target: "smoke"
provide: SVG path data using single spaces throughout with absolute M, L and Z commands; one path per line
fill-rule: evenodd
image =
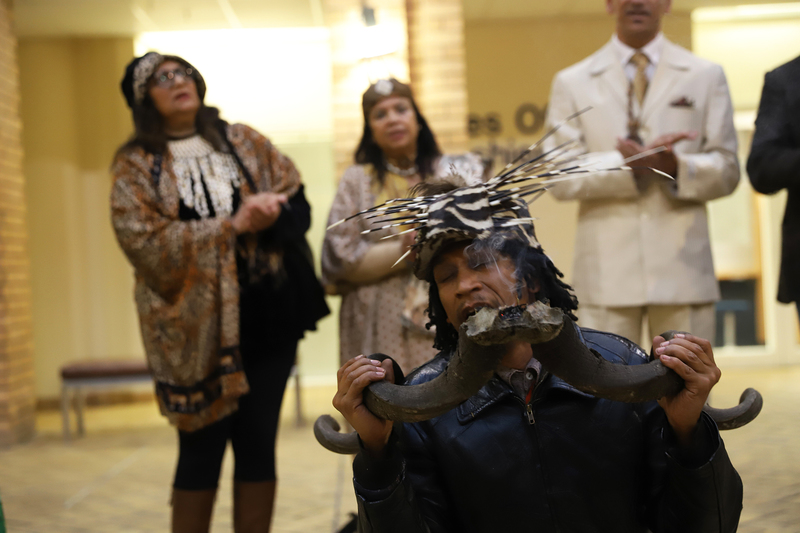
M 508 240 L 516 236 L 494 232 L 487 237 L 476 239 L 463 250 L 471 269 L 481 266 L 486 266 L 495 269 L 506 285 L 507 289 L 520 298 L 525 288 L 525 281 L 523 273 L 520 268 L 520 258 L 509 257 L 515 266 L 513 273 L 509 276 L 507 272 L 503 271 L 498 263 L 498 256 L 506 254 Z
M 465 248 L 465 253 L 471 265 L 487 264 L 499 270 L 510 289 L 516 291 L 517 297 L 522 297 L 522 291 L 529 287 L 537 286 L 536 300 L 560 309 L 573 320 L 577 321 L 574 311 L 578 308 L 578 301 L 570 286 L 562 281 L 563 275 L 541 249 L 533 247 L 510 232 L 499 232 L 482 239 L 476 239 Z M 447 320 L 447 316 L 441 301 L 436 283 L 432 282 L 429 289 L 429 324 L 436 327 L 434 347 L 440 350 L 452 352 L 458 348 L 458 333 Z M 501 256 L 510 258 L 515 266 L 514 271 L 510 275 L 502 270 L 498 261 Z

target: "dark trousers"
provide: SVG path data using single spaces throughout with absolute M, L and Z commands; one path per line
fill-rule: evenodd
M 235 463 L 234 480 L 251 482 L 276 480 L 275 457 L 275 446 L 281 405 L 286 384 L 295 360 L 297 341 L 279 344 L 262 339 L 257 342 L 250 341 L 243 335 L 241 350 L 244 368 L 250 387 L 250 392 L 239 399 L 239 409 L 232 415 L 194 432 L 179 431 L 179 454 L 174 483 L 174 488 L 186 490 L 201 490 L 217 488 L 223 458 L 228 440 L 232 443 Z

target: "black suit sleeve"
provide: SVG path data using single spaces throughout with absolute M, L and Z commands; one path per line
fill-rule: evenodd
M 798 109 L 791 110 L 790 90 L 785 72 L 780 69 L 766 74 L 756 122 L 756 127 L 751 149 L 747 164 L 747 171 L 754 189 L 765 194 L 771 194 L 785 188 L 797 187 L 800 180 L 800 140 L 790 121 Z

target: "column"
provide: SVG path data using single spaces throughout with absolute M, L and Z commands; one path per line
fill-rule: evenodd
M 32 335 L 31 294 L 27 242 L 26 207 L 22 169 L 21 125 L 19 113 L 19 87 L 16 49 L 17 42 L 12 30 L 12 13 L 10 0 L 0 0 L 0 446 L 21 442 L 33 437 L 35 426 L 35 402 Z
M 466 65 L 464 43 L 464 20 L 461 0 L 407 0 L 407 5 L 410 77 L 417 102 L 437 138 L 443 153 L 459 153 L 467 150 L 467 116 L 468 112 L 466 78 Z

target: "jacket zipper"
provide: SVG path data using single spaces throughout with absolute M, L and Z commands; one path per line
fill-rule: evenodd
M 535 379 L 526 395 L 525 404 L 527 420 L 530 425 L 535 425 L 535 420 L 532 405 L 532 397 L 533 393 L 536 383 Z
M 535 386 L 544 382 L 550 374 L 544 369 L 542 373 L 534 383 L 529 391 L 526 395 L 525 405 L 526 415 L 535 439 L 535 446 L 538 448 L 540 456 L 544 457 L 544 451 L 541 446 L 537 428 L 533 414 L 533 403 L 540 400 L 542 395 L 541 388 Z M 546 500 L 548 509 L 549 509 L 552 523 L 556 532 L 562 531 L 554 513 L 552 488 L 549 482 L 549 477 L 546 466 L 546 460 L 541 464 L 543 465 L 542 472 L 545 481 L 546 491 Z M 516 398 L 521 401 L 520 397 L 515 395 Z

